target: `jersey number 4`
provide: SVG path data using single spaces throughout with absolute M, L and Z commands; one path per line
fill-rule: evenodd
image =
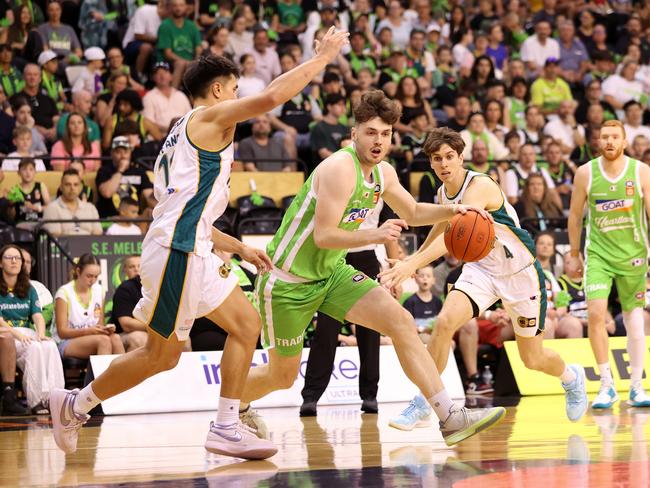
M 505 254 L 506 258 L 508 259 L 512 259 L 514 256 L 507 246 L 504 245 L 503 247 Z

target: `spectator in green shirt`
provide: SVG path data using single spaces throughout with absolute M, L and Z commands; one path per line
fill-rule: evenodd
M 198 57 L 201 49 L 201 36 L 197 26 L 194 22 L 186 18 L 186 0 L 170 0 L 170 11 L 171 17 L 162 21 L 158 31 L 158 42 L 157 47 L 160 59 L 166 61 L 173 66 L 173 85 L 176 89 L 180 86 L 183 74 L 189 62 Z
M 558 113 L 561 102 L 573 99 L 569 85 L 565 81 L 559 77 L 559 59 L 550 56 L 545 62 L 543 75 L 534 82 L 531 87 L 531 104 L 539 106 L 544 115 L 554 114 Z
M 22 73 L 12 65 L 13 53 L 9 44 L 0 44 L 0 84 L 6 96 L 10 97 L 22 90 L 25 84 Z

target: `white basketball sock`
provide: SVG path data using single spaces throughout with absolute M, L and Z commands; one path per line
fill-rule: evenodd
M 435 394 L 427 400 L 435 412 L 437 416 L 440 420 L 444 422 L 448 417 L 451 409 L 454 404 L 453 400 L 450 397 L 445 388 L 439 392 Z
M 623 317 L 625 326 L 627 333 L 627 350 L 629 355 L 631 370 L 631 381 L 634 386 L 640 384 L 642 377 L 644 364 L 645 346 L 646 341 L 644 331 L 644 321 L 643 310 L 640 308 L 636 308 L 629 312 L 623 312 Z
M 81 390 L 80 390 L 74 401 L 73 408 L 74 413 L 81 414 L 86 414 L 101 402 L 101 401 L 94 392 L 92 388 L 92 382 Z
M 238 421 L 239 417 L 239 409 L 240 399 L 231 399 L 220 396 L 219 401 L 216 423 L 222 426 L 232 425 Z
M 601 383 L 607 385 L 611 385 L 613 382 L 610 365 L 608 362 L 602 364 L 598 364 L 598 368 L 601 379 Z

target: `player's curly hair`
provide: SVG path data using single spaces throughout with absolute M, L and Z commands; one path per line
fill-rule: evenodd
M 376 117 L 380 117 L 382 121 L 388 124 L 393 125 L 400 119 L 402 110 L 400 105 L 386 96 L 382 90 L 370 90 L 362 95 L 360 102 L 355 106 L 353 110 L 355 121 L 357 125 L 368 121 Z
M 429 158 L 445 144 L 452 148 L 458 155 L 462 154 L 465 148 L 465 144 L 459 133 L 447 127 L 440 127 L 432 130 L 428 135 L 423 146 L 423 151 Z

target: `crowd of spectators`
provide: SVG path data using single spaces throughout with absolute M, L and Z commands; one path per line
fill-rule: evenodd
M 180 81 L 188 63 L 204 55 L 224 55 L 240 66 L 239 97 L 261 91 L 280 75 L 313 55 L 315 43 L 330 26 L 350 31 L 350 44 L 305 91 L 272 111 L 240 125 L 235 134 L 236 171 L 309 171 L 351 139 L 352 108 L 366 90 L 380 88 L 401 104 L 402 118 L 395 125 L 390 159 L 407 187 L 411 172 L 423 172 L 418 194 L 421 201 L 435 201 L 439 184 L 420 148 L 429 129 L 446 125 L 460 133 L 466 145 L 464 156 L 469 169 L 490 174 L 497 181 L 527 229 L 537 237 L 538 256 L 545 267 L 553 302 L 547 320 L 549 337 L 575 337 L 584 334 L 584 305 L 580 300 L 580 275 L 564 266 L 554 247 L 554 231 L 563 229 L 576 168 L 599 155 L 599 125 L 616 118 L 624 122 L 630 155 L 650 165 L 650 1 L 520 0 L 281 0 L 245 2 L 241 0 L 80 1 L 2 0 L 0 4 L 0 217 L 4 224 L 31 230 L 43 220 L 50 235 L 141 234 L 147 226 L 133 224 L 132 219 L 150 216 L 155 203 L 148 169 L 171 125 L 192 107 Z M 57 312 L 50 321 L 62 356 L 117 352 L 142 344 L 142 329 L 128 318 L 128 306 L 112 321 L 118 332 L 106 326 L 96 281 L 96 265 L 90 257 L 75 268 L 75 279 L 48 299 Z M 50 360 L 48 345 L 34 352 L 25 345 L 46 340 L 38 304 L 31 290 L 7 291 L 24 280 L 15 247 L 3 249 L 0 291 L 0 327 L 7 319 L 1 306 L 6 297 L 28 301 L 21 324 L 31 323 L 30 337 L 0 329 L 0 358 L 18 354 L 19 364 Z M 415 316 L 423 340 L 458 265 L 449 257 L 417 272 L 413 296 L 404 303 Z M 475 345 L 482 341 L 498 346 L 512 335 L 508 319 L 498 308 L 467 324 L 459 333 L 458 341 L 471 391 L 489 391 L 478 375 Z M 58 194 L 52 196 L 37 175 L 50 170 L 62 172 Z M 39 412 L 47 407 L 32 386 L 25 386 L 29 407 Z M 94 303 L 102 310 L 79 325 L 72 318 Z M 7 172 L 17 172 L 19 182 L 14 186 L 1 185 Z M 14 379 L 5 364 L 2 373 L 4 391 Z M 11 389 L 3 402 L 17 409 Z M 41 385 L 59 384 L 59 376 L 44 379 Z M 137 273 L 131 274 L 127 285 L 136 290 Z M 113 219 L 112 226 L 91 221 L 101 218 Z M 23 345 L 9 353 L 13 339 Z M 122 343 L 111 336 L 122 333 Z

